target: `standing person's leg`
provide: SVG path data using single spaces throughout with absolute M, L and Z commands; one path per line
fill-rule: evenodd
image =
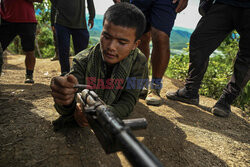
M 131 0 L 131 3 L 138 7 L 144 14 L 144 15 L 146 18 L 147 22 L 145 31 L 142 37 L 140 38 L 141 42 L 138 47 L 141 51 L 146 57 L 148 59 L 149 59 L 150 51 L 149 43 L 150 43 L 151 36 L 150 29 L 151 29 L 150 16 L 152 0 L 146 0 L 148 1 L 142 0 Z
M 55 24 L 56 34 L 58 42 L 59 60 L 61 68 L 61 74 L 63 75 L 69 72 L 70 70 L 69 56 L 70 46 L 70 29 L 66 27 L 62 26 L 58 24 Z
M 146 27 L 144 33 L 140 39 L 141 41 L 138 47 L 146 57 L 148 61 L 150 54 L 150 46 L 149 46 L 151 38 L 151 34 L 150 30 L 151 30 L 150 16 L 151 10 L 151 6 L 153 1 L 151 0 L 146 0 L 148 1 L 142 0 L 131 0 L 131 3 L 138 7 L 143 13 L 146 19 Z M 148 85 L 146 86 L 144 86 L 140 94 L 141 97 L 145 97 L 147 95 L 148 91 L 146 87 L 148 87 Z
M 198 91 L 200 87 L 202 80 L 207 69 L 210 54 L 214 51 L 232 30 L 233 30 L 234 26 L 231 17 L 232 7 L 228 5 L 220 4 L 214 4 L 211 8 L 207 14 L 203 17 L 202 17 L 197 26 L 195 30 L 192 34 L 190 40 L 190 49 L 189 47 L 190 55 L 189 54 L 190 61 L 188 75 L 184 88 L 180 89 L 176 92 L 168 92 L 166 96 L 170 99 L 198 105 L 199 99 Z
M 230 106 L 233 102 L 239 95 L 242 90 L 246 85 L 250 79 L 250 44 L 249 46 L 250 38 L 250 23 L 248 20 L 250 17 L 250 9 L 243 9 L 239 8 L 234 10 L 238 11 L 236 12 L 238 13 L 234 12 L 235 16 L 234 23 L 235 23 L 237 32 L 240 34 L 239 49 L 234 66 L 233 74 L 225 89 L 224 90 L 222 95 L 215 105 L 212 109 L 213 114 L 218 116 L 227 117 L 231 111 Z
M 165 72 L 169 62 L 170 54 L 170 50 L 169 35 L 164 32 L 153 27 L 152 27 L 151 33 L 152 31 L 152 40 L 153 46 L 151 62 L 152 60 L 152 78 L 162 78 Z
M 151 58 L 152 66 L 152 75 L 151 88 L 146 98 L 146 103 L 150 105 L 159 105 L 163 102 L 160 96 L 160 92 L 162 85 L 162 78 L 168 65 L 170 56 L 170 50 L 169 41 L 170 33 L 174 24 L 174 23 L 176 16 L 175 9 L 177 5 L 178 4 L 173 4 L 172 1 L 168 0 L 155 0 L 152 4 L 151 10 L 150 21 L 152 26 L 151 31 L 153 47 Z
M 72 38 L 73 42 L 75 55 L 77 54 L 88 47 L 89 39 L 89 33 L 87 29 L 71 29 Z
M 11 23 L 4 20 L 0 20 L 2 21 L 0 27 L 0 42 L 2 46 L 2 50 L 4 51 L 17 35 L 17 32 L 15 30 L 15 25 L 16 25 L 15 23 Z
M 150 53 L 150 49 L 149 42 L 150 44 L 151 35 L 150 31 L 145 33 L 144 33 L 142 37 L 140 38 L 141 42 L 138 47 L 145 56 L 146 56 L 146 57 L 148 61 Z
M 53 41 L 55 49 L 55 54 L 53 58 L 51 58 L 51 61 L 59 60 L 59 59 L 58 44 L 56 35 L 56 31 L 54 26 L 50 27 L 52 28 L 53 36 Z
M 3 61 L 3 51 L 7 48 L 10 43 L 15 37 L 17 34 L 14 28 L 16 26 L 12 24 L 14 23 L 10 23 L 3 20 L 1 20 L 0 29 L 0 46 L 1 44 L 0 49 L 0 74 L 1 76 Z
M 35 55 L 35 45 L 36 27 L 36 23 L 17 23 L 16 31 L 17 31 L 21 39 L 21 42 L 22 48 L 26 56 L 25 60 L 26 72 L 26 76 L 25 83 L 34 83 L 33 76 L 34 69 L 36 60 Z

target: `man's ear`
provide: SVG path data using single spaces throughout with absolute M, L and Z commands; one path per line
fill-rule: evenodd
M 136 40 L 135 42 L 132 50 L 134 50 L 138 47 L 141 42 L 140 38 L 139 40 Z

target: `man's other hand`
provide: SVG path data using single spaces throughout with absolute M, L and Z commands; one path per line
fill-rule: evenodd
M 83 111 L 81 110 L 84 109 L 82 105 L 83 104 L 77 103 L 75 112 L 74 113 L 74 118 L 79 126 L 82 127 L 88 126 L 88 122 L 86 117 Z
M 74 85 L 78 84 L 77 78 L 72 75 L 65 75 L 67 76 L 63 76 L 53 77 L 51 81 L 50 87 L 52 91 L 51 93 L 54 99 L 54 101 L 56 104 L 63 105 L 71 105 L 74 100 L 75 94 L 77 91 L 76 87 L 75 89 L 74 86 Z
M 188 4 L 188 0 L 179 0 L 179 1 L 178 5 L 175 11 L 177 12 L 175 13 L 180 13 L 182 11 L 186 8 Z M 173 3 L 177 3 L 178 1 L 178 0 L 173 0 Z
M 89 30 L 90 29 L 92 29 L 94 25 L 94 20 L 90 20 L 89 18 L 88 23 Z

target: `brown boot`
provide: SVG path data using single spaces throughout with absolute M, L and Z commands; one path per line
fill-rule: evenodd
M 158 106 L 162 104 L 162 98 L 160 96 L 160 89 L 150 89 L 145 100 L 148 105 L 151 105 Z

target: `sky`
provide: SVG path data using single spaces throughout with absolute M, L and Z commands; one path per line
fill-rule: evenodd
M 180 13 L 178 15 L 177 13 L 177 17 L 175 21 L 175 25 L 174 26 L 182 27 L 187 28 L 194 29 L 196 26 L 201 16 L 199 15 L 198 10 L 198 5 L 200 0 L 189 0 L 188 7 Z M 95 7 L 97 15 L 98 14 L 99 14 L 103 15 L 107 8 L 113 4 L 113 0 L 94 0 Z

